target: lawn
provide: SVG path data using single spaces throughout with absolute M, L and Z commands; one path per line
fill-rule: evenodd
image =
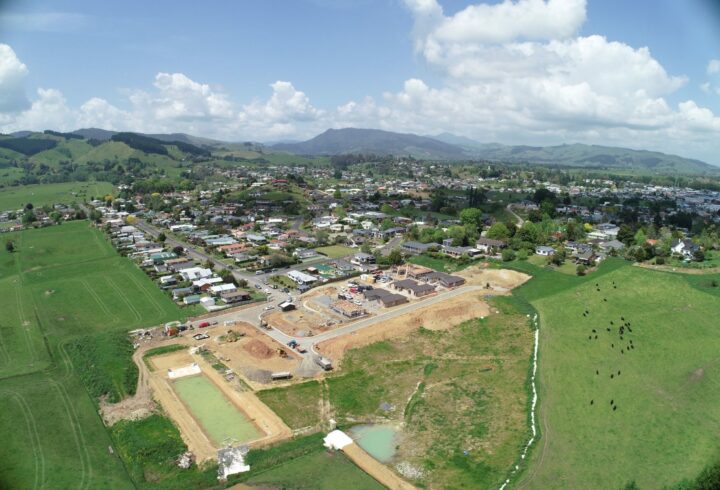
M 542 438 L 531 454 L 528 470 L 522 476 L 518 488 L 585 488 L 591 481 L 593 488 L 617 489 L 634 480 L 640 488 L 659 488 L 695 476 L 707 465 L 714 462 L 720 451 L 716 429 L 720 420 L 720 392 L 717 388 L 720 371 L 717 352 L 720 348 L 717 319 L 719 293 L 709 276 L 689 276 L 651 271 L 631 266 L 619 260 L 610 260 L 591 276 L 579 278 L 541 269 L 526 263 L 513 264 L 534 274 L 535 278 L 515 292 L 532 303 L 539 313 L 541 326 L 539 363 L 540 415 Z M 620 334 L 619 327 L 628 321 L 631 325 Z
M 16 210 L 31 202 L 35 206 L 40 207 L 46 204 L 50 205 L 58 203 L 67 204 L 104 196 L 111 193 L 113 189 L 112 184 L 105 182 L 73 182 L 69 183 L 38 184 L 13 187 L 0 188 L 0 211 L 7 210 Z
M 333 245 L 331 246 L 321 247 L 314 249 L 319 253 L 324 255 L 330 258 L 338 258 L 347 256 L 356 252 L 356 250 L 352 248 L 346 246 L 340 245 Z
M 533 338 L 522 302 L 497 297 L 492 303 L 503 313 L 464 323 L 447 331 L 419 330 L 411 336 L 379 342 L 347 353 L 341 371 L 328 378 L 324 396 L 329 399 L 334 418 L 341 427 L 363 422 L 388 422 L 402 426 L 397 453 L 392 463 L 407 462 L 424 473 L 414 484 L 429 488 L 489 488 L 498 487 L 519 455 L 519 449 L 528 437 L 527 413 L 528 401 L 527 381 Z M 293 428 L 317 423 L 321 387 L 316 383 L 306 383 L 262 392 L 260 396 Z
M 129 391 L 134 374 L 127 371 L 128 347 L 117 334 L 136 328 L 184 318 L 184 313 L 165 296 L 130 260 L 118 256 L 100 232 L 90 227 L 86 220 L 46 228 L 6 234 L 17 243 L 15 253 L 0 250 L 0 296 L 5 299 L 0 320 L 0 432 L 6 435 L 0 450 L 0 488 L 25 488 L 39 486 L 58 488 L 132 488 L 133 484 L 118 456 L 107 451 L 112 443 L 97 413 L 97 408 L 89 393 L 117 392 L 121 395 Z M 78 344 L 83 355 L 78 356 Z

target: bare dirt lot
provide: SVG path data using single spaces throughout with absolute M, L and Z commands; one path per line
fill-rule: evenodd
M 483 298 L 483 293 L 474 291 L 447 300 L 435 305 L 430 305 L 393 319 L 365 328 L 358 332 L 321 343 L 316 346 L 316 350 L 339 364 L 347 350 L 367 345 L 386 339 L 405 335 L 422 326 L 429 329 L 436 330 L 448 329 L 467 320 L 488 316 L 491 312 L 490 308 Z
M 506 269 L 495 269 L 475 267 L 470 267 L 455 274 L 459 276 L 464 277 L 469 285 L 477 285 L 484 286 L 489 283 L 492 289 L 500 292 L 505 291 L 509 291 L 523 284 L 529 280 L 532 276 L 519 272 Z
M 271 382 L 270 375 L 274 372 L 285 371 L 294 372 L 300 365 L 301 358 L 291 349 L 277 342 L 265 335 L 249 324 L 243 323 L 237 323 L 231 330 L 245 335 L 235 342 L 210 342 L 206 341 L 205 345 L 219 357 L 228 367 L 241 376 L 246 383 L 255 389 L 262 388 L 267 388 L 266 384 Z

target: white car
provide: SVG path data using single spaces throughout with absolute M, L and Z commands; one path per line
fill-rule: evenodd
M 266 306 L 265 309 L 266 310 L 272 310 L 276 307 L 272 305 L 268 305 L 270 306 Z

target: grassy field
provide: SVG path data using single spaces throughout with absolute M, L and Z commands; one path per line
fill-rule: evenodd
M 0 188 L 0 211 L 18 209 L 29 203 L 39 207 L 44 205 L 57 203 L 68 204 L 75 202 L 81 202 L 85 199 L 90 200 L 91 197 L 101 197 L 111 193 L 113 188 L 109 182 L 73 182 L 69 183 L 42 184 Z
M 352 248 L 346 246 L 340 245 L 333 245 L 331 246 L 321 247 L 314 249 L 319 253 L 325 255 L 330 258 L 338 258 L 347 256 L 356 252 L 356 250 Z
M 266 488 L 321 490 L 335 490 L 339 488 L 346 490 L 380 490 L 384 487 L 357 467 L 340 452 L 330 453 L 321 450 L 288 461 L 256 476 L 249 478 L 245 483 Z
M 107 451 L 112 443 L 97 413 L 97 409 L 78 375 L 78 370 L 86 369 L 81 361 L 75 366 L 71 345 L 89 336 L 104 335 L 182 318 L 183 314 L 132 262 L 118 256 L 100 232 L 81 221 L 5 235 L 16 242 L 16 253 L 0 252 L 0 296 L 5 299 L 0 317 L 0 432 L 6 435 L 0 449 L 0 488 L 50 487 L 55 488 L 132 488 L 130 477 L 117 455 Z M 122 384 L 127 363 L 100 353 L 105 362 L 92 368 Z
M 526 384 L 533 341 L 527 318 L 512 299 L 498 298 L 492 302 L 503 314 L 467 322 L 448 331 L 432 331 L 423 329 L 409 337 L 383 341 L 348 353 L 338 374 L 327 379 L 326 393 L 333 410 L 333 416 L 341 426 L 362 422 L 390 422 L 402 426 L 397 453 L 393 462 L 407 461 L 425 474 L 417 483 L 430 488 L 490 488 L 498 486 L 518 456 L 520 447 L 528 436 L 527 415 L 528 394 Z M 320 385 L 306 383 L 260 393 L 261 398 L 293 427 L 317 423 Z
M 319 382 L 313 380 L 305 383 L 293 385 L 291 389 L 285 388 L 275 388 L 257 392 L 258 397 L 286 422 L 286 424 L 293 429 L 298 429 L 310 426 L 316 426 L 320 421 L 320 406 L 318 402 L 316 407 L 307 406 L 307 400 L 320 400 L 321 394 L 321 387 Z M 299 405 L 306 407 L 304 410 L 296 410 Z
M 535 275 L 534 279 L 516 291 L 517 295 L 531 302 L 540 314 L 540 427 L 542 438 L 532 452 L 528 469 L 521 478 L 518 488 L 584 488 L 592 481 L 593 488 L 617 489 L 634 480 L 642 488 L 658 488 L 695 476 L 718 457 L 717 425 L 720 420 L 720 392 L 717 388 L 720 371 L 717 352 L 720 347 L 716 317 L 720 292 L 709 276 L 694 276 L 656 272 L 634 267 L 620 260 L 610 260 L 591 276 L 576 277 L 535 267 L 527 262 L 513 264 Z M 631 323 L 620 335 L 619 328 L 627 322 Z

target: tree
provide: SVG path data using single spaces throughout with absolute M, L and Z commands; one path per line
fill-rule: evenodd
M 362 253 L 370 254 L 372 250 L 372 248 L 369 242 L 364 242 L 360 248 Z
M 587 269 L 585 265 L 581 264 L 579 264 L 576 269 L 576 272 L 578 276 L 584 276 L 586 273 Z
M 467 235 L 465 227 L 456 225 L 450 227 L 447 231 L 447 238 L 452 239 L 452 246 L 463 246 L 467 238 Z
M 402 255 L 399 249 L 396 248 L 391 251 L 388 256 L 388 263 L 391 265 L 399 265 L 403 263 Z
M 333 197 L 336 199 L 340 199 L 342 198 L 342 194 L 340 189 L 336 189 L 334 192 Z
M 29 225 L 37 221 L 37 220 L 36 216 L 32 210 L 33 209 L 27 209 L 23 214 L 22 219 L 22 223 L 26 225 Z
M 12 253 L 15 251 L 15 246 L 13 241 L 12 240 L 8 240 L 5 244 L 5 248 L 7 252 Z
M 233 275 L 230 271 L 226 269 L 222 269 L 218 274 L 221 279 L 222 279 L 224 283 L 235 283 L 235 279 Z
M 383 204 L 380 209 L 381 212 L 385 214 L 391 214 L 395 211 L 393 207 L 388 204 Z
M 245 279 L 241 279 L 237 281 L 237 286 L 241 288 L 246 288 L 248 285 L 248 281 Z
M 184 251 L 184 248 L 181 246 L 176 246 L 171 250 L 178 256 L 179 256 L 183 255 Z
M 459 215 L 461 221 L 464 225 L 473 227 L 479 231 L 482 229 L 482 211 L 477 208 L 466 208 L 461 211 Z
M 631 227 L 625 224 L 620 225 L 617 237 L 618 240 L 627 245 L 630 245 L 634 238 L 634 233 Z
M 381 224 L 381 229 L 383 230 L 387 230 L 393 227 L 394 225 L 393 221 L 387 218 L 383 220 Z
M 207 269 L 213 270 L 215 266 L 213 262 L 209 259 L 204 262 L 203 266 Z
M 51 214 L 50 212 L 50 217 L 56 224 L 60 222 L 62 218 L 62 216 L 59 212 L 55 211 L 54 210 Z
M 347 217 L 347 213 L 344 208 L 343 206 L 336 206 L 334 212 L 335 217 L 336 217 L 340 220 L 341 220 Z
M 500 222 L 497 222 L 490 226 L 490 227 L 487 231 L 486 236 L 491 239 L 502 240 L 508 239 L 510 236 L 510 232 L 505 224 Z
M 702 249 L 698 248 L 693 254 L 693 259 L 697 262 L 703 262 L 705 259 L 705 254 Z
M 512 249 L 506 248 L 505 250 L 504 248 L 501 254 L 503 262 L 508 262 L 514 260 L 516 256 L 514 251 Z
M 164 232 L 160 232 L 157 237 L 158 242 L 163 243 L 165 242 L 167 238 L 165 233 Z
M 634 236 L 635 244 L 641 246 L 645 245 L 646 241 L 647 241 L 647 237 L 645 233 L 642 229 L 638 229 Z

